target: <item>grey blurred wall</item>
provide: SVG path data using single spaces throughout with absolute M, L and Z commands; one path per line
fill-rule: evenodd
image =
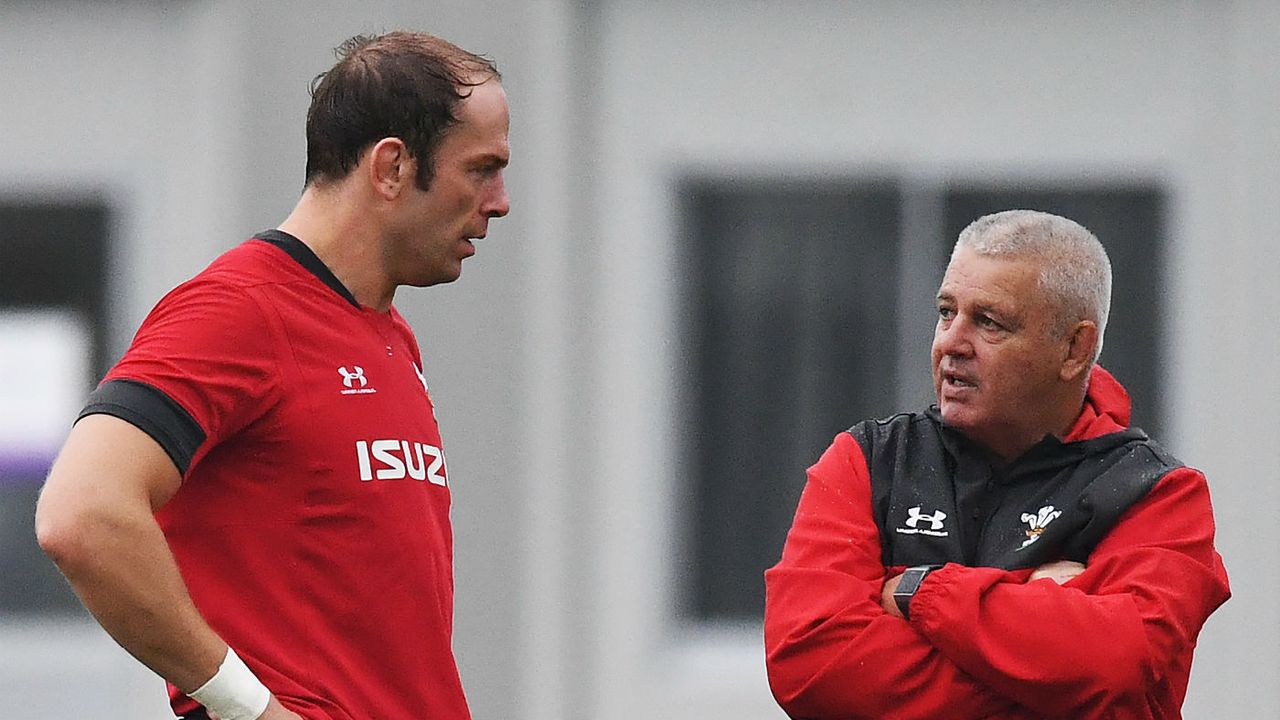
M 106 198 L 116 212 L 112 342 L 119 353 L 154 300 L 221 251 L 283 218 L 301 190 L 306 83 L 332 61 L 331 47 L 354 32 L 423 28 L 498 59 L 512 104 L 511 216 L 497 222 L 457 284 L 399 293 L 397 303 L 419 332 L 450 458 L 457 544 L 457 652 L 476 718 L 779 718 L 764 681 L 758 628 L 689 627 L 674 612 L 676 498 L 681 477 L 672 422 L 681 381 L 675 356 L 675 179 L 691 170 L 850 175 L 874 167 L 937 183 L 955 176 L 1001 178 L 1053 173 L 1082 179 L 1127 172 L 1161 177 L 1173 198 L 1167 400 L 1176 454 L 1208 472 L 1235 596 L 1204 629 L 1186 708 L 1187 718 L 1280 716 L 1277 528 L 1258 513 L 1280 506 L 1271 431 L 1280 421 L 1280 380 L 1271 367 L 1280 351 L 1280 261 L 1269 246 L 1280 221 L 1280 137 L 1270 113 L 1280 105 L 1274 49 L 1280 37 L 1280 6 L 1263 0 L 1148 4 L 972 2 L 960 3 L 448 1 L 320 2 L 0 2 L 0 198 L 76 195 Z M 0 620 L 0 716 L 42 719 L 92 712 L 102 718 L 162 718 L 158 684 L 92 627 Z

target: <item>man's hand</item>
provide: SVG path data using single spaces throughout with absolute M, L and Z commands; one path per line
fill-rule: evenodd
M 1066 560 L 1058 560 L 1038 567 L 1029 577 L 1028 582 L 1046 578 L 1050 579 L 1061 585 L 1084 572 L 1086 566 L 1077 562 Z
M 887 580 L 884 584 L 881 596 L 881 604 L 885 611 L 892 616 L 899 618 L 904 618 L 893 596 L 893 594 L 902 578 L 902 573 Z
M 285 708 L 281 705 L 274 695 L 270 699 L 267 707 L 263 714 L 259 716 L 258 720 L 303 720 L 300 716 Z

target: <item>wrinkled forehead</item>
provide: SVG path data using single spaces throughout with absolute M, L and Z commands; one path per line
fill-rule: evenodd
M 998 305 L 1009 309 L 1043 305 L 1047 301 L 1042 281 L 1042 263 L 1038 258 L 1019 254 L 983 254 L 968 248 L 960 248 L 950 260 L 938 291 L 938 297 L 958 302 L 973 302 L 988 305 Z

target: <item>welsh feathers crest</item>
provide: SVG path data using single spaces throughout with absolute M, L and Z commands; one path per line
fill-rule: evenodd
M 1050 505 L 1039 508 L 1038 513 L 1022 513 L 1021 521 L 1028 524 L 1030 528 L 1025 531 L 1027 538 L 1020 547 L 1024 548 L 1035 542 L 1041 535 L 1047 525 L 1063 513 Z

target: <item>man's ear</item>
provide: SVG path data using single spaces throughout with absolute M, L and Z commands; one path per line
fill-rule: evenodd
M 1085 320 L 1077 323 L 1069 332 L 1067 339 L 1067 352 L 1060 368 L 1060 378 L 1065 381 L 1071 381 L 1079 379 L 1082 373 L 1087 373 L 1094 360 L 1094 354 L 1098 346 L 1099 337 L 1097 325 L 1091 321 Z
M 377 142 L 368 152 L 368 178 L 374 193 L 385 200 L 394 200 L 413 179 L 415 164 L 411 158 L 403 141 L 394 137 L 388 137 Z

